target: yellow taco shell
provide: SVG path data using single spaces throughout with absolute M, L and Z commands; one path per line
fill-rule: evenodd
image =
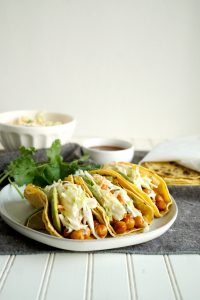
M 50 223 L 49 214 L 49 202 L 47 197 L 45 193 L 38 187 L 32 184 L 28 184 L 25 189 L 24 194 L 25 198 L 34 206 L 40 204 L 40 207 L 43 207 L 42 218 L 44 224 L 47 231 L 52 235 L 58 237 L 62 237 L 55 229 L 51 222 Z
M 117 185 L 118 185 L 122 188 L 125 189 L 128 195 L 132 200 L 135 207 L 136 208 L 141 211 L 143 217 L 145 221 L 149 224 L 153 221 L 154 216 L 154 212 L 152 208 L 146 201 L 142 199 L 140 195 L 139 195 L 130 189 L 130 183 L 125 180 L 120 174 L 111 170 L 100 169 L 96 170 L 90 171 L 91 174 L 98 174 L 104 176 L 112 177 L 112 182 Z M 140 232 L 145 230 L 145 228 L 133 228 L 133 229 L 121 234 L 117 234 L 114 229 L 110 223 L 110 221 L 104 210 L 104 211 L 103 215 L 108 228 L 109 228 L 109 231 L 112 236 L 122 236 L 133 233 Z
M 115 171 L 108 169 L 110 170 L 104 170 L 114 172 L 118 174 L 119 182 L 122 182 L 125 187 L 130 190 L 134 192 L 134 194 L 137 194 L 140 198 L 144 200 L 152 207 L 154 211 L 154 215 L 157 217 L 161 217 L 165 215 L 169 210 L 169 206 L 170 207 L 172 203 L 172 199 L 166 184 L 164 180 L 154 172 L 139 165 L 132 164 L 127 162 L 119 162 L 120 165 L 125 165 L 129 166 L 134 169 L 139 168 L 139 173 L 140 171 L 141 176 L 145 176 L 149 177 L 152 181 L 152 183 L 156 185 L 157 187 L 156 191 L 163 196 L 166 206 L 165 210 L 161 211 L 160 212 L 158 208 L 156 205 L 152 200 L 145 192 L 140 189 L 133 183 L 127 179 L 126 179 L 120 174 Z

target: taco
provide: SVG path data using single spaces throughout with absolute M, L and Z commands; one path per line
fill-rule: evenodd
M 94 197 L 89 193 L 87 193 L 87 188 L 82 187 L 82 183 L 79 181 L 76 185 L 76 181 L 71 175 L 68 181 L 59 181 L 50 186 L 46 186 L 43 190 L 39 187 L 29 184 L 26 186 L 24 194 L 27 200 L 30 200 L 31 205 L 34 205 L 34 201 L 41 204 L 43 207 L 42 219 L 46 229 L 51 235 L 58 237 L 62 237 L 74 239 L 104 238 L 109 233 L 102 217 L 102 209 Z
M 183 166 L 177 163 L 177 162 L 172 161 L 170 162 L 143 162 L 141 165 L 146 168 L 156 173 L 163 178 L 167 185 L 200 185 L 200 172 L 198 172 Z
M 41 188 L 32 184 L 28 184 L 25 189 L 24 192 L 24 196 L 29 202 L 33 207 L 43 207 L 42 218 L 42 220 L 44 224 L 47 231 L 48 232 L 52 235 L 59 237 L 62 237 L 55 229 L 50 221 L 49 216 L 49 202 L 47 196 Z
M 120 174 L 123 178 L 127 180 L 129 189 L 139 196 L 144 200 L 152 207 L 154 211 L 154 215 L 157 217 L 161 217 L 166 214 L 169 210 L 170 206 L 172 203 L 172 199 L 170 195 L 166 184 L 164 180 L 154 172 L 150 171 L 150 170 L 138 165 L 133 164 L 124 162 L 115 162 L 108 164 L 104 165 L 103 169 L 110 171 L 114 171 Z
M 135 233 L 148 230 L 148 225 L 152 222 L 154 215 L 152 208 L 144 201 L 143 201 L 139 195 L 128 189 L 130 184 L 126 182 L 126 180 L 117 173 L 112 171 L 103 170 L 99 170 L 94 170 L 89 173 L 86 171 L 79 171 L 78 174 L 81 178 L 82 177 L 87 186 L 104 210 L 103 217 L 108 229 L 110 235 L 115 236 L 126 235 L 131 233 Z

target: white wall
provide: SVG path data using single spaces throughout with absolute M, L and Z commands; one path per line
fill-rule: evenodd
M 79 122 L 76 132 L 77 136 L 96 136 L 152 137 L 156 138 L 198 133 L 200 129 L 199 113 L 200 107 L 200 0 L 192 0 L 90 0 L 0 0 L 0 111 L 25 108 L 31 109 L 64 111 L 76 116 Z

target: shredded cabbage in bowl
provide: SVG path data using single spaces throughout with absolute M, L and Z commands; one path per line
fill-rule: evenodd
M 18 118 L 12 123 L 15 125 L 32 126 L 53 126 L 62 124 L 63 123 L 59 121 L 55 121 L 47 120 L 45 116 L 45 113 L 41 112 L 37 112 L 34 117 L 24 116 L 22 116 Z

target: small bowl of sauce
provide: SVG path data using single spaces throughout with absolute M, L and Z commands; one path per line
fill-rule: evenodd
M 91 159 L 95 161 L 97 163 L 102 164 L 111 162 L 116 161 L 120 161 L 131 162 L 134 156 L 134 147 L 130 142 L 123 140 L 118 139 L 98 138 L 90 138 L 88 139 L 83 141 L 82 145 L 84 150 L 84 152 L 89 154 Z

